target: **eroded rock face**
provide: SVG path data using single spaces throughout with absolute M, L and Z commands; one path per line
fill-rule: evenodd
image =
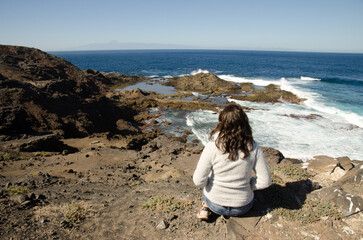
M 328 187 L 323 188 L 311 194 L 318 199 L 325 201 L 333 202 L 340 210 L 344 216 L 349 216 L 355 213 L 360 212 L 363 208 L 363 189 L 361 185 L 363 181 L 363 164 L 360 164 L 346 173 L 345 175 Z
M 105 78 L 102 74 L 90 73 L 80 70 L 67 61 L 33 48 L 20 47 L 0 45 L 0 134 L 12 134 L 46 132 L 55 132 L 66 137 L 79 137 L 98 132 L 117 131 L 116 120 L 123 119 L 130 121 L 135 113 L 130 107 L 117 105 L 105 96 L 107 89 L 104 84 Z
M 324 188 L 314 191 L 312 194 L 313 197 L 322 201 L 332 202 L 337 206 L 344 216 L 349 216 L 362 210 L 363 206 L 363 189 L 361 186 L 363 179 L 363 164 L 361 163 L 354 166 L 348 157 L 333 158 L 328 156 L 316 156 L 312 159 L 308 161 L 308 165 L 307 167 L 308 171 L 314 174 L 312 181 L 320 183 L 318 184 Z
M 8 134 L 10 134 L 15 130 L 25 130 L 28 124 L 26 120 L 27 114 L 25 110 L 22 107 L 18 106 L 7 106 L 5 107 L 0 107 L 0 132 Z

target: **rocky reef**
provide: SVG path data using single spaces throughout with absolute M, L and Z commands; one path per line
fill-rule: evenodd
M 275 103 L 285 101 L 297 104 L 298 103 L 305 100 L 300 98 L 299 98 L 294 94 L 290 92 L 280 89 L 279 86 L 271 84 L 267 86 L 263 89 L 254 88 L 253 83 L 234 83 L 221 79 L 217 76 L 211 73 L 201 73 L 191 76 L 175 77 L 163 84 L 174 87 L 180 91 L 188 91 L 199 92 L 203 94 L 209 94 L 216 95 L 227 94 L 231 95 L 232 99 L 256 102 Z

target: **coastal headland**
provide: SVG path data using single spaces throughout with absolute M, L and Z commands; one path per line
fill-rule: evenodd
M 245 217 L 228 219 L 221 216 L 215 216 L 208 222 L 197 220 L 196 214 L 201 206 L 201 191 L 194 186 L 191 177 L 204 146 L 186 128 L 180 136 L 166 134 L 162 129 L 175 127 L 172 122 L 157 122 L 157 117 L 164 111 L 195 110 L 210 110 L 216 113 L 228 103 L 225 98 L 248 101 L 275 103 L 289 102 L 295 104 L 305 101 L 273 84 L 260 89 L 249 83 L 238 84 L 225 81 L 210 73 L 164 79 L 157 79 L 113 73 L 104 73 L 93 69 L 81 70 L 67 61 L 33 48 L 0 45 L 0 239 L 7 239 L 339 239 L 363 239 L 363 205 L 363 159 L 352 160 L 345 156 L 334 158 L 327 153 L 304 162 L 300 159 L 286 158 L 279 150 L 264 146 L 263 150 L 272 173 L 273 183 L 268 189 L 255 192 L 256 201 L 252 210 Z M 167 95 L 136 88 L 128 91 L 114 91 L 141 82 L 173 87 L 175 92 Z M 320 116 L 305 116 L 308 121 Z M 208 97 L 194 96 L 195 91 Z

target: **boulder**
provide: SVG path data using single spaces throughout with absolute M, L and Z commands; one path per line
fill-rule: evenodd
M 48 135 L 32 137 L 25 140 L 27 141 L 19 145 L 19 150 L 22 151 L 28 152 L 41 151 L 50 151 L 58 149 L 60 145 L 64 145 L 59 140 L 59 136 L 54 134 L 50 134 Z
M 316 156 L 307 162 L 307 170 L 311 173 L 316 175 L 312 179 L 313 181 L 318 182 L 320 186 L 324 187 L 328 187 L 341 178 L 345 175 L 347 171 L 353 167 L 353 165 L 348 157 L 337 158 L 337 159 L 327 156 L 322 155 L 320 156 Z
M 357 164 L 354 168 L 349 171 L 341 178 L 332 185 L 332 187 L 339 188 L 340 188 L 349 193 L 360 197 L 363 198 L 363 189 L 362 185 L 363 181 L 363 163 Z
M 331 157 L 323 155 L 319 155 L 321 156 L 315 156 L 307 162 L 308 164 L 307 168 L 309 171 L 317 174 L 322 173 L 332 173 L 334 170 L 338 165 L 338 161 L 335 159 Z
M 285 158 L 281 160 L 280 164 L 302 164 L 303 162 L 302 160 L 293 158 Z
M 283 154 L 279 151 L 276 149 L 268 147 L 261 147 L 261 148 L 263 152 L 267 162 L 269 166 L 275 166 L 281 162 L 284 158 Z
M 347 171 L 352 169 L 354 166 L 351 162 L 350 158 L 346 156 L 342 157 L 338 157 L 337 159 L 339 166 L 343 169 Z
M 31 136 L 27 136 L 27 138 L 14 140 L 3 142 L 3 143 L 0 147 L 0 149 L 10 149 L 18 151 L 29 152 L 41 151 L 58 152 L 63 152 L 61 151 L 66 150 L 69 152 L 76 152 L 77 150 L 67 145 L 66 145 L 61 141 L 60 140 L 60 136 L 56 134 L 43 134 L 45 135 Z
M 165 221 L 163 219 L 156 227 L 157 230 L 163 230 L 168 228 L 169 225 L 170 224 Z
M 27 196 L 26 196 L 23 194 L 20 194 L 16 195 L 12 195 L 10 198 L 10 200 L 18 204 L 22 204 L 27 200 Z

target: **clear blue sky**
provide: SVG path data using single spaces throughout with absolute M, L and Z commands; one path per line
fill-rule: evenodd
M 1 0 L 0 11 L 0 44 L 20 45 L 34 47 L 44 50 L 62 50 L 73 49 L 90 44 L 116 41 L 122 43 L 144 43 L 181 45 L 192 48 L 215 49 L 295 50 L 300 51 L 356 52 L 363 53 L 363 0 L 178 0 L 23 0 Z

